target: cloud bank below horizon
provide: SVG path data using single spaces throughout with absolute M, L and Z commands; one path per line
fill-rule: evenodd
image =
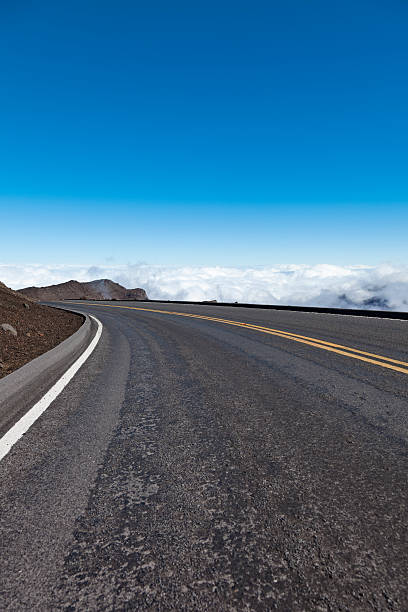
M 151 299 L 200 301 L 214 299 L 218 301 L 332 307 L 353 308 L 388 309 L 399 311 L 408 311 L 408 266 L 388 264 L 376 266 L 338 266 L 326 264 L 312 265 L 282 265 L 258 267 L 207 267 L 189 266 L 172 267 L 144 264 L 82 266 L 78 265 L 0 264 L 0 281 L 15 289 L 33 285 L 42 286 L 64 282 L 73 279 L 81 281 L 109 278 L 129 288 L 143 287 Z

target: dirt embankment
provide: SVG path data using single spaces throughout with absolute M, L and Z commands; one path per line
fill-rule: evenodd
M 29 361 L 54 347 L 78 330 L 84 320 L 81 316 L 37 304 L 29 298 L 23 296 L 0 283 L 0 378 L 19 368 Z

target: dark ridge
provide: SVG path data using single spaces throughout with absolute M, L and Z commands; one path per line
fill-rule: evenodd
M 232 303 L 209 301 L 201 301 L 197 302 L 177 300 L 158 300 L 151 299 L 147 300 L 125 300 L 128 301 L 133 301 L 153 303 L 204 305 L 209 306 L 219 306 L 243 308 L 252 308 L 276 310 L 290 311 L 310 313 L 315 313 L 358 316 L 405 320 L 408 320 L 408 312 L 402 312 L 387 310 L 372 310 L 353 308 L 340 308 L 318 307 L 297 306 L 285 305 L 270 305 L 262 304 L 240 303 L 236 302 Z M 86 301 L 93 301 L 97 302 L 106 300 L 95 299 Z

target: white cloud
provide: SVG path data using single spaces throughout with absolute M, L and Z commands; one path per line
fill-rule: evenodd
M 362 266 L 306 265 L 285 265 L 237 268 L 225 267 L 169 267 L 144 264 L 83 266 L 65 265 L 14 265 L 0 264 L 0 280 L 12 288 L 20 288 L 31 285 L 41 286 L 63 282 L 71 279 L 86 281 L 98 278 L 109 278 L 130 288 L 143 287 L 151 299 L 190 300 L 196 301 L 214 299 L 219 301 L 276 304 L 306 305 L 336 307 L 385 308 L 408 312 L 408 266 L 385 264 L 375 267 Z

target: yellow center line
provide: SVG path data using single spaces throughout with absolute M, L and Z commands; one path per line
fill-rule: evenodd
M 408 362 L 401 361 L 387 357 L 378 355 L 358 349 L 352 347 L 348 347 L 338 344 L 310 337 L 297 334 L 283 330 L 279 330 L 271 328 L 260 326 L 253 324 L 249 323 L 243 325 L 262 330 L 266 330 L 267 334 L 272 331 L 275 332 L 296 338 L 299 338 L 312 341 L 321 344 L 350 351 L 370 357 L 374 357 L 397 364 L 408 366 Z M 228 322 L 225 319 L 224 322 Z M 218 320 L 222 321 L 221 319 Z
M 408 375 L 408 363 L 380 355 L 371 353 L 354 348 L 341 345 L 319 339 L 301 335 L 285 331 L 253 324 L 196 314 L 139 307 L 76 302 L 76 304 L 104 307 L 137 310 L 172 315 L 208 320 L 236 326 L 276 336 L 318 348 L 365 362 L 403 373 Z

